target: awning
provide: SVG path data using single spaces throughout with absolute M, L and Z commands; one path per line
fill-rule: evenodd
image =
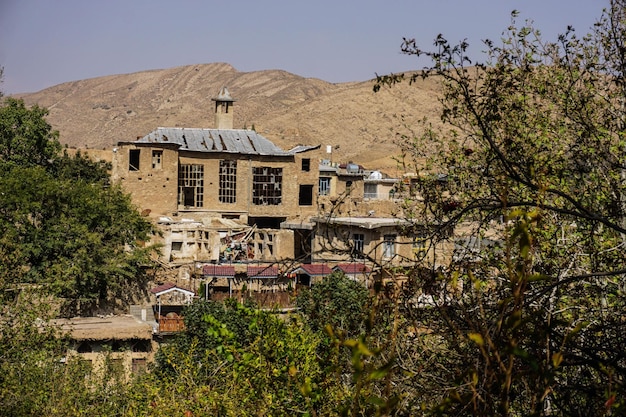
M 203 266 L 203 276 L 207 277 L 224 278 L 233 278 L 235 275 L 235 270 L 234 266 L 224 265 L 207 264 Z
M 264 278 L 262 279 L 271 278 L 278 278 L 278 267 L 270 265 L 268 266 L 254 266 L 248 265 L 247 274 L 249 278 Z

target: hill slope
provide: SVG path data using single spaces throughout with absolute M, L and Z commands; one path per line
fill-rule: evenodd
M 234 128 L 254 127 L 257 131 L 286 150 L 298 144 L 312 144 L 331 145 L 333 149 L 332 160 L 344 162 L 351 160 L 370 168 L 393 170 L 395 165 L 391 158 L 399 153 L 394 134 L 401 129 L 397 116 L 403 114 L 410 125 L 425 117 L 434 121 L 438 119 L 437 86 L 433 80 L 422 81 L 412 86 L 405 83 L 373 94 L 373 81 L 333 84 L 317 79 L 305 78 L 280 70 L 240 72 L 227 63 L 214 63 L 102 77 L 60 84 L 35 93 L 20 95 L 28 105 L 36 103 L 50 110 L 49 121 L 55 130 L 59 130 L 61 142 L 71 147 L 98 149 L 109 149 L 119 141 L 128 141 L 143 136 L 158 127 L 213 127 L 213 104 L 211 100 L 222 86 L 227 86 L 235 101 Z

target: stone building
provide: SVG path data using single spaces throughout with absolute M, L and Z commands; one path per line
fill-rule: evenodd
M 123 316 L 91 317 L 77 317 L 70 319 L 59 319 L 53 320 L 52 324 L 58 328 L 60 334 L 68 338 L 70 342 L 67 353 L 68 357 L 77 357 L 91 365 L 94 371 L 99 372 L 105 364 L 106 361 L 110 361 L 112 365 L 117 366 L 127 374 L 146 371 L 148 363 L 153 361 L 158 344 L 153 338 L 154 327 L 152 323 L 129 315 Z
M 165 253 L 169 254 L 167 262 L 203 261 L 218 262 L 227 258 L 226 249 L 238 248 L 240 259 L 271 262 L 302 256 L 302 242 L 309 242 L 311 238 L 309 218 L 317 213 L 316 205 L 319 179 L 319 146 L 297 146 L 289 150 L 283 150 L 254 130 L 233 129 L 234 101 L 225 87 L 214 99 L 215 128 L 202 128 L 160 127 L 135 141 L 119 142 L 113 153 L 112 162 L 112 180 L 122 185 L 142 212 L 163 224 Z M 215 218 L 229 220 L 235 224 L 213 227 Z

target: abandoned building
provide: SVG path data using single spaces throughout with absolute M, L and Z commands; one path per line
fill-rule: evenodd
M 286 152 L 252 129 L 233 129 L 234 100 L 225 87 L 213 99 L 214 128 L 160 127 L 134 141 L 119 142 L 112 155 L 112 180 L 122 185 L 142 212 L 154 220 L 162 233 L 157 242 L 162 244 L 162 260 L 183 270 L 203 272 L 186 272 L 184 279 L 194 275 L 212 286 L 206 293 L 216 297 L 253 291 L 271 293 L 289 288 L 296 283 L 315 283 L 318 278 L 306 264 L 326 264 L 331 268 L 346 262 L 367 265 L 368 273 L 358 279 L 369 286 L 374 280 L 384 278 L 383 266 L 402 266 L 428 254 L 425 234 L 416 226 L 405 222 L 400 203 L 404 179 L 393 178 L 355 163 L 334 163 L 324 158 L 319 146 L 296 146 Z M 249 269 L 251 265 L 277 272 L 259 274 Z M 195 287 L 194 282 L 183 280 L 183 285 Z M 228 265 L 235 265 L 234 269 L 222 269 Z M 207 273 L 212 265 L 215 275 Z M 298 275 L 301 279 L 290 279 Z
M 153 339 L 154 326 L 150 321 L 146 321 L 146 317 L 138 318 L 130 315 L 122 316 L 98 317 L 77 317 L 69 319 L 56 319 L 51 323 L 60 329 L 61 334 L 69 338 L 70 344 L 65 360 L 76 357 L 90 365 L 96 372 L 104 366 L 107 361 L 127 374 L 145 371 L 152 360 L 159 344 Z
M 122 185 L 142 212 L 162 224 L 164 251 L 168 262 L 200 261 L 204 262 L 241 261 L 274 262 L 306 256 L 311 236 L 309 218 L 317 213 L 319 146 L 297 146 L 285 152 L 254 130 L 233 129 L 234 101 L 225 87 L 214 100 L 215 128 L 171 128 L 161 127 L 132 142 L 119 142 L 113 153 L 112 180 Z

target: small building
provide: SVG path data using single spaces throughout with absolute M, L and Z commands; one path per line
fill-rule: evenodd
M 303 286 L 312 287 L 313 285 L 318 283 L 333 272 L 333 271 L 329 265 L 325 263 L 316 263 L 314 264 L 302 264 L 292 272 L 296 277 L 296 283 Z
M 107 359 L 119 366 L 125 373 L 146 371 L 148 365 L 154 358 L 154 354 L 158 348 L 158 344 L 153 341 L 153 324 L 149 322 L 140 320 L 130 315 L 121 316 L 91 317 L 79 317 L 68 319 L 57 319 L 52 321 L 53 325 L 58 327 L 61 334 L 69 338 L 70 344 L 68 351 L 68 356 L 76 356 L 91 365 L 93 370 L 101 369 Z
M 113 149 L 112 168 L 112 179 L 131 194 L 134 204 L 154 219 L 166 218 L 172 221 L 163 223 L 165 253 L 170 255 L 164 261 L 189 259 L 215 262 L 222 254 L 216 254 L 218 235 L 240 228 L 256 227 L 249 240 L 253 260 L 271 262 L 294 258 L 298 249 L 297 242 L 311 239 L 310 230 L 293 228 L 281 229 L 281 223 L 289 222 L 292 226 L 306 222 L 317 213 L 317 200 L 319 172 L 316 168 L 319 158 L 319 146 L 295 146 L 289 150 L 283 150 L 254 130 L 233 128 L 234 100 L 224 87 L 214 99 L 215 128 L 160 127 L 134 141 L 122 141 Z M 235 227 L 212 234 L 209 224 L 212 218 L 226 219 L 238 223 Z M 176 232 L 196 235 L 185 241 L 176 236 Z M 191 224 L 181 225 L 182 218 Z
M 157 333 L 162 335 L 179 332 L 185 329 L 184 320 L 182 313 L 184 307 L 192 303 L 195 296 L 195 292 L 178 286 L 173 283 L 170 282 L 159 285 L 149 291 L 156 297 L 156 302 L 153 306 L 154 315 L 158 324 Z
M 359 282 L 365 285 L 366 288 L 369 288 L 374 281 L 374 277 L 372 274 L 372 269 L 368 265 L 364 263 L 351 262 L 349 263 L 341 263 L 333 267 L 333 271 L 342 273 L 351 279 Z

